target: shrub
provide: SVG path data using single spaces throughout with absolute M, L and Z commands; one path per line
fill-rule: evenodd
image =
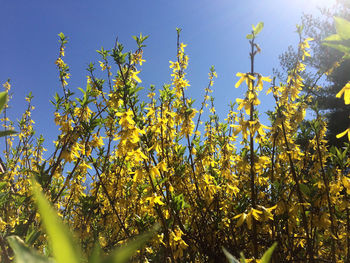
M 200 110 L 193 108 L 194 101 L 186 96 L 186 89 L 190 86 L 186 76 L 188 57 L 184 50 L 186 45 L 180 42 L 178 28 L 177 57 L 170 65 L 172 72 L 172 84 L 163 86 L 158 92 L 152 85 L 148 93 L 148 101 L 140 101 L 138 93 L 141 89 L 139 75 L 141 65 L 145 62 L 142 56 L 147 36 L 134 37 L 139 47 L 133 52 L 125 52 L 123 45 L 117 42 L 111 50 L 100 49 L 99 67 L 106 76 L 98 79 L 94 64 L 89 64 L 86 88 L 76 95 L 69 86 L 69 66 L 63 61 L 67 39 L 61 32 L 59 57 L 56 61 L 63 93 L 54 96 L 55 121 L 60 131 L 53 153 L 45 160 L 42 136 L 35 141 L 31 115 L 31 95 L 27 97 L 29 105 L 18 126 L 19 134 L 6 138 L 10 149 L 6 154 L 7 171 L 2 174 L 0 229 L 3 237 L 15 234 L 47 254 L 51 255 L 46 238 L 40 231 L 40 217 L 31 197 L 30 178 L 34 176 L 48 199 L 59 210 L 59 215 L 78 235 L 84 255 L 91 255 L 95 245 L 98 241 L 104 253 L 109 253 L 113 247 L 123 244 L 159 222 L 160 228 L 146 246 L 138 251 L 133 260 L 143 262 L 222 262 L 226 260 L 222 246 L 236 258 L 243 252 L 248 258 L 247 263 L 259 258 L 276 240 L 278 244 L 273 256 L 273 262 L 300 262 L 349 260 L 350 240 L 350 218 L 348 202 L 350 191 L 348 143 L 343 149 L 328 149 L 325 138 L 327 126 L 317 107 L 312 107 L 316 117 L 310 121 L 304 119 L 310 97 L 300 94 L 303 81 L 299 74 L 304 70 L 303 60 L 310 55 L 307 50 L 310 39 L 302 39 L 302 27 L 297 27 L 300 38 L 297 62 L 286 83 L 275 84 L 275 81 L 256 72 L 254 66 L 255 57 L 261 51 L 255 39 L 264 25 L 260 22 L 247 37 L 250 45 L 251 72 L 238 74 L 237 88 L 245 83 L 247 87 L 244 97 L 236 99 L 237 109 L 233 104 L 224 122 L 218 119 L 211 94 L 216 74 L 214 67 L 210 69 L 208 83 Z M 275 101 L 275 107 L 269 112 L 270 122 L 269 127 L 260 121 L 257 109 L 259 93 L 266 84 Z M 2 259 L 11 258 L 11 253 L 2 241 Z M 209 117 L 202 126 L 203 111 L 209 109 Z M 349 95 L 346 87 L 345 94 L 346 103 Z M 314 93 L 320 87 L 314 85 Z

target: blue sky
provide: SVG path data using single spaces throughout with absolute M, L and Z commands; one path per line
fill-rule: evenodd
M 46 146 L 51 145 L 52 140 L 56 139 L 57 131 L 53 121 L 53 107 L 49 101 L 57 91 L 61 93 L 55 61 L 58 55 L 58 33 L 62 32 L 69 37 L 66 53 L 65 62 L 69 64 L 71 76 L 69 83 L 71 90 L 86 86 L 86 67 L 89 62 L 95 62 L 97 67 L 99 58 L 96 50 L 102 47 L 109 49 L 113 47 L 116 35 L 127 51 L 137 47 L 131 35 L 150 35 L 144 53 L 145 63 L 140 74 L 142 85 L 147 88 L 151 84 L 155 84 L 157 89 L 164 83 L 170 83 L 169 60 L 174 60 L 176 55 L 176 27 L 182 28 L 181 40 L 187 45 L 186 52 L 190 58 L 187 78 L 190 82 L 188 94 L 199 102 L 203 96 L 203 91 L 208 81 L 208 72 L 211 65 L 215 66 L 218 76 L 215 82 L 213 94 L 216 102 L 216 107 L 220 117 L 224 118 L 228 109 L 228 103 L 244 96 L 244 88 L 235 89 L 234 85 L 238 79 L 235 73 L 249 71 L 248 42 L 245 37 L 251 31 L 251 25 L 263 21 L 265 25 L 257 40 L 262 49 L 256 60 L 256 71 L 272 77 L 272 69 L 278 67 L 278 57 L 288 46 L 297 44 L 297 36 L 295 28 L 303 12 L 318 14 L 317 5 L 327 3 L 327 0 L 244 0 L 176 0 L 133 0 L 125 1 L 115 0 L 97 1 L 87 0 L 61 1 L 38 0 L 26 1 L 0 0 L 1 7 L 0 26 L 1 41 L 0 48 L 0 81 L 2 85 L 10 77 L 14 96 L 11 104 L 10 115 L 14 120 L 19 119 L 26 106 L 25 97 L 31 90 L 34 96 L 33 103 L 36 108 L 33 113 L 36 130 L 47 139 Z M 274 106 L 271 99 L 262 97 L 261 113 Z

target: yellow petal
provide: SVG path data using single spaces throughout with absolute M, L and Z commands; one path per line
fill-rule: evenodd
M 344 136 L 348 133 L 350 132 L 350 128 L 348 128 L 348 129 L 341 133 L 336 135 L 336 139 L 337 137 L 338 139 Z
M 154 178 L 157 176 L 160 176 L 160 173 L 157 167 L 152 167 L 150 171 L 151 177 Z
M 252 225 L 252 214 L 253 213 L 249 212 L 246 218 L 246 222 L 247 222 L 248 229 L 251 229 Z
M 260 219 L 260 216 L 263 212 L 259 210 L 256 209 L 252 209 L 252 214 L 255 219 L 255 220 L 260 221 L 261 217 Z
M 241 77 L 237 83 L 235 84 L 235 88 L 238 88 L 246 78 L 246 74 L 241 73 L 237 73 L 236 77 L 237 76 L 240 76 Z
M 239 220 L 237 222 L 236 227 L 240 227 L 244 222 L 246 218 L 247 214 L 243 213 L 240 214 L 235 216 L 234 219 L 239 218 Z
M 341 90 L 336 94 L 336 98 L 341 98 L 341 96 L 342 96 L 344 92 L 344 88 Z

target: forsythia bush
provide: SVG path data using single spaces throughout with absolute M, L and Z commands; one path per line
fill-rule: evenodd
M 277 240 L 278 244 L 272 257 L 272 262 L 350 262 L 350 176 L 349 144 L 340 149 L 327 147 L 325 136 L 327 126 L 317 107 L 308 107 L 313 97 L 301 94 L 303 83 L 300 73 L 305 69 L 303 61 L 308 55 L 309 39 L 302 39 L 302 27 L 298 29 L 300 37 L 298 60 L 285 83 L 278 83 L 256 72 L 254 66 L 255 57 L 261 51 L 255 40 L 263 25 L 259 23 L 247 37 L 250 44 L 251 71 L 237 74 L 239 80 L 234 87 L 242 89 L 244 96 L 231 105 L 226 120 L 220 121 L 216 112 L 212 95 L 216 73 L 214 67 L 210 68 L 208 84 L 199 111 L 192 106 L 194 101 L 186 96 L 186 90 L 191 87 L 185 75 L 189 59 L 185 52 L 186 45 L 180 42 L 178 28 L 177 57 L 170 63 L 172 83 L 157 90 L 151 85 L 147 101 L 140 101 L 140 68 L 145 61 L 143 55 L 145 36 L 134 37 L 138 48 L 132 52 L 125 52 L 122 44 L 118 43 L 110 50 L 101 49 L 98 70 L 92 62 L 88 68 L 86 88 L 78 91 L 69 87 L 69 67 L 64 61 L 67 39 L 61 32 L 59 57 L 56 61 L 62 92 L 56 94 L 52 102 L 55 108 L 54 120 L 60 131 L 52 153 L 48 158 L 44 158 L 44 137 L 36 138 L 33 127 L 31 95 L 27 96 L 28 106 L 17 127 L 4 114 L 3 123 L 6 129 L 16 128 L 18 134 L 6 137 L 6 170 L 0 176 L 0 239 L 1 259 L 5 262 L 11 260 L 13 253 L 6 241 L 7 236 L 18 235 L 29 245 L 37 248 L 47 255 L 51 255 L 51 249 L 40 227 L 41 219 L 31 196 L 31 177 L 35 177 L 46 196 L 56 208 L 61 218 L 76 232 L 86 257 L 92 253 L 94 245 L 98 242 L 106 254 L 115 247 L 123 244 L 158 223 L 160 227 L 144 248 L 138 250 L 132 261 L 137 262 L 225 262 L 224 248 L 237 258 L 242 251 L 247 258 L 245 262 L 258 262 L 264 252 Z M 275 101 L 274 108 L 269 111 L 270 123 L 261 123 L 257 109 L 260 102 L 258 96 L 263 89 L 272 95 Z M 306 109 L 314 110 L 314 120 L 304 120 Z M 349 103 L 349 83 L 339 96 L 345 93 L 345 101 Z M 4 86 L 8 92 L 11 86 L 7 81 Z M 203 111 L 208 111 L 208 119 L 204 120 Z M 315 93 L 320 87 L 315 84 L 313 88 Z M 350 134 L 347 130 L 341 135 Z

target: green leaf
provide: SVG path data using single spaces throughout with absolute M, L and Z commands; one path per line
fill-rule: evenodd
M 245 37 L 248 39 L 253 39 L 253 35 L 251 34 L 249 34 Z
M 85 90 L 81 89 L 83 88 L 78 87 L 79 90 L 85 95 L 86 94 Z
M 6 90 L 5 92 L 0 92 L 0 114 L 1 112 L 2 111 L 4 107 L 7 102 L 8 98 L 8 97 Z
M 253 25 L 253 29 L 254 35 L 258 35 L 260 33 L 264 26 L 264 23 L 263 22 L 259 22 L 255 28 Z
M 140 235 L 133 240 L 128 242 L 126 245 L 116 249 L 111 254 L 108 258 L 102 261 L 104 263 L 121 263 L 125 262 L 130 261 L 131 258 L 139 248 L 143 246 L 154 234 L 158 229 L 159 227 L 160 226 L 156 225 L 150 231 Z
M 272 246 L 266 251 L 261 259 L 261 263 L 269 263 L 273 252 L 277 245 L 277 242 L 274 242 Z
M 323 45 L 331 47 L 338 50 L 339 51 L 343 52 L 344 53 L 350 53 L 350 48 L 349 46 L 341 45 L 343 44 L 331 43 L 326 42 L 324 43 L 323 44 Z
M 296 26 L 297 28 L 296 32 L 300 33 L 298 34 L 301 35 L 304 28 L 304 24 L 300 25 L 297 24 Z
M 37 239 L 38 239 L 41 234 L 41 231 L 34 228 L 30 233 L 26 236 L 25 243 L 31 246 L 32 245 L 34 244 Z
M 32 179 L 32 191 L 41 217 L 45 228 L 48 235 L 55 259 L 57 263 L 76 263 L 80 262 L 80 252 L 78 248 L 73 241 L 71 234 L 58 216 L 57 214 L 46 199 L 37 183 L 33 177 Z
M 229 262 L 230 263 L 240 263 L 237 259 L 224 248 L 222 248 L 223 251 L 226 257 Z
M 89 257 L 89 258 L 88 262 L 91 263 L 100 263 L 101 261 L 101 248 L 98 242 L 95 245 L 91 254 Z
M 61 32 L 57 35 L 62 39 L 66 38 L 65 37 L 65 35 Z
M 350 39 L 350 22 L 340 17 L 334 17 L 336 29 L 338 34 L 341 38 L 345 40 Z
M 310 194 L 310 190 L 309 187 L 305 184 L 301 183 L 300 185 L 300 189 L 303 194 L 307 196 L 311 195 Z
M 0 131 L 0 137 L 2 137 L 12 135 L 17 134 L 17 132 L 12 130 L 8 130 L 4 131 Z
M 1 190 L 7 186 L 7 182 L 0 182 L 0 190 Z
M 42 255 L 41 255 L 36 251 L 26 246 L 22 240 L 17 236 L 8 236 L 7 240 L 10 246 L 13 250 L 15 255 L 15 262 L 18 263 L 53 263 L 53 260 L 50 259 Z
M 339 36 L 341 35 L 336 34 L 332 34 L 334 35 L 331 35 L 324 39 L 323 41 L 329 41 L 333 42 L 333 41 L 335 42 L 340 41 L 343 39 Z
M 7 192 L 1 192 L 0 195 L 0 206 L 1 206 L 5 205 L 8 201 L 9 197 L 9 193 Z

